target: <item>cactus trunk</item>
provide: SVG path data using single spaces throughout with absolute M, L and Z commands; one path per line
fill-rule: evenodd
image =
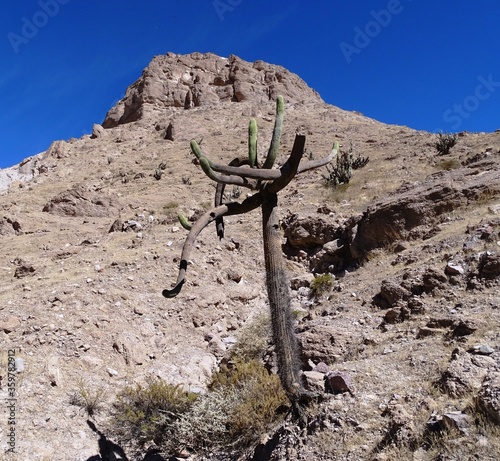
M 290 303 L 290 292 L 282 254 L 277 205 L 277 194 L 273 193 L 262 203 L 263 234 L 267 288 L 271 314 L 273 339 L 278 361 L 278 373 L 283 387 L 289 397 L 293 401 L 297 400 L 302 390 L 300 375 L 300 365 L 298 361 L 298 346 L 294 331 L 293 321 Z

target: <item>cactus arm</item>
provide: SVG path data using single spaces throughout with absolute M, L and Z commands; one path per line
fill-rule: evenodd
M 297 173 L 299 174 L 306 171 L 327 165 L 338 155 L 339 149 L 339 143 L 335 142 L 329 155 L 323 158 L 313 161 L 309 161 L 304 164 L 300 165 Z
M 189 257 L 194 246 L 195 241 L 200 232 L 212 222 L 218 218 L 224 216 L 228 216 L 247 213 L 253 210 L 261 205 L 264 199 L 262 193 L 257 193 L 246 199 L 241 203 L 235 202 L 229 203 L 210 209 L 200 217 L 192 227 L 185 241 L 183 246 L 176 285 L 171 289 L 164 289 L 162 293 L 164 297 L 169 298 L 175 297 L 180 292 L 182 287 L 185 282 L 185 276 L 187 269 Z
M 299 164 L 304 152 L 305 140 L 305 136 L 301 135 L 296 135 L 290 156 L 285 164 L 280 169 L 281 176 L 272 182 L 265 184 L 262 188 L 268 193 L 277 193 L 289 184 L 296 174 L 299 166 Z
M 215 207 L 222 205 L 223 201 L 225 187 L 225 183 L 217 183 L 214 204 Z M 216 218 L 215 222 L 216 224 L 216 233 L 221 241 L 224 237 L 224 225 L 223 216 Z M 237 157 L 228 164 L 233 167 L 237 167 L 245 164 L 249 162 L 249 159 L 241 157 Z
M 248 139 L 248 155 L 249 165 L 253 168 L 257 166 L 257 140 L 258 130 L 256 121 L 253 117 L 249 122 Z
M 199 160 L 203 157 L 205 157 L 199 145 L 196 140 L 191 140 L 190 145 L 191 149 L 193 153 Z
M 189 222 L 187 218 L 183 214 L 179 213 L 178 214 L 178 218 L 179 222 L 183 228 L 189 231 L 191 230 L 192 226 Z
M 263 180 L 272 180 L 276 179 L 280 176 L 280 172 L 276 170 L 266 170 L 254 168 L 250 168 L 249 166 L 244 166 L 238 167 L 226 165 L 219 164 L 211 162 L 210 161 L 210 165 L 213 170 L 219 173 L 230 175 L 236 175 L 243 176 L 250 179 Z
M 276 115 L 274 128 L 271 142 L 266 159 L 262 168 L 269 169 L 273 166 L 276 159 L 277 154 L 280 142 L 284 118 L 284 100 L 282 96 L 278 96 L 276 100 Z
M 255 189 L 258 186 L 255 180 L 249 180 L 245 177 L 234 175 L 222 175 L 217 172 L 212 168 L 212 164 L 206 157 L 202 156 L 200 159 L 200 164 L 204 172 L 209 178 L 218 183 L 229 184 Z

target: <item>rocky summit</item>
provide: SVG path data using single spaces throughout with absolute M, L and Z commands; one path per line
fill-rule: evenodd
M 443 149 L 437 134 L 386 124 L 328 104 L 298 76 L 277 65 L 199 53 L 180 55 L 170 53 L 155 58 L 90 134 L 77 139 L 55 140 L 47 151 L 0 172 L 0 312 L 2 421 L 0 427 L 1 459 L 86 461 L 101 459 L 158 460 L 341 460 L 352 461 L 500 459 L 500 133 L 455 133 L 449 149 Z M 252 361 L 224 393 L 219 390 L 223 370 L 239 367 L 237 355 L 251 352 L 266 374 L 253 374 L 274 383 L 276 360 L 268 330 L 269 316 L 259 211 L 225 218 L 225 239 L 219 240 L 212 224 L 198 236 L 189 258 L 186 282 L 177 298 L 166 299 L 161 292 L 174 286 L 186 233 L 177 219 L 180 212 L 192 223 L 213 205 L 215 187 L 189 149 L 194 138 L 212 161 L 224 164 L 247 154 L 248 124 L 251 117 L 257 121 L 259 158 L 264 158 L 273 133 L 276 98 L 281 94 L 285 100 L 284 128 L 276 164 L 281 166 L 289 157 L 296 133 L 306 137 L 304 162 L 326 157 L 335 141 L 354 166 L 350 179 L 338 181 L 339 163 L 301 173 L 279 195 L 282 240 L 304 385 L 316 397 L 302 407 L 299 418 L 275 390 L 272 411 L 261 421 L 263 405 L 227 397 L 247 379 Z M 194 402 L 190 416 L 177 417 L 181 407 L 166 406 L 153 418 L 144 418 L 144 411 L 155 411 L 142 401 L 141 413 L 125 406 L 152 383 L 168 385 L 170 404 L 186 394 Z M 253 192 L 242 187 L 226 186 L 224 202 L 241 201 Z

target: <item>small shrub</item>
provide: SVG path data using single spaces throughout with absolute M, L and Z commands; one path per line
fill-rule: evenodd
M 115 409 L 113 420 L 119 436 L 125 440 L 134 440 L 141 445 L 151 440 L 158 444 L 171 437 L 174 439 L 175 429 L 174 423 L 179 419 L 181 415 L 188 411 L 196 399 L 197 395 L 182 390 L 179 386 L 169 384 L 162 380 L 150 378 L 145 387 L 139 384 L 128 387 L 118 394 L 117 399 L 114 404 Z
M 246 360 L 254 360 L 252 359 L 262 360 L 266 355 L 271 335 L 271 322 L 270 315 L 267 313 L 254 318 L 243 327 L 238 336 L 238 341 L 232 350 L 234 355 Z
M 311 295 L 316 298 L 318 298 L 325 294 L 331 290 L 333 286 L 333 276 L 330 274 L 323 274 L 314 278 L 314 279 L 311 283 L 310 287 L 311 291 Z
M 439 170 L 443 170 L 448 171 L 458 168 L 461 166 L 460 162 L 456 159 L 450 159 L 444 160 L 436 164 Z
M 270 374 L 259 360 L 245 360 L 241 358 L 235 358 L 230 364 L 221 366 L 220 371 L 214 374 L 208 393 L 200 397 L 193 405 L 192 410 L 183 415 L 178 424 L 178 435 L 181 442 L 196 451 L 202 451 L 208 448 L 213 449 L 219 447 L 243 448 L 258 440 L 271 424 L 277 421 L 279 417 L 279 410 L 288 404 L 288 400 L 283 390 L 278 376 Z
M 454 147 L 457 141 L 457 134 L 446 133 L 440 132 L 438 135 L 438 139 L 435 144 L 435 147 L 439 155 L 445 155 L 449 154 L 452 147 Z
M 203 395 L 194 402 L 189 412 L 182 415 L 176 424 L 176 435 L 179 444 L 186 447 L 193 451 L 200 452 L 211 450 L 224 446 L 229 442 L 229 433 L 228 429 L 230 409 L 234 407 L 237 396 L 235 392 L 227 392 L 226 389 L 221 388 Z
M 71 395 L 70 400 L 70 404 L 78 406 L 84 409 L 90 417 L 94 416 L 101 408 L 104 402 L 106 395 L 105 389 L 99 386 L 95 388 L 83 381 L 81 381 L 78 386 L 78 390 Z
M 165 214 L 170 214 L 178 209 L 179 205 L 179 203 L 175 201 L 169 201 L 164 205 L 162 209 Z

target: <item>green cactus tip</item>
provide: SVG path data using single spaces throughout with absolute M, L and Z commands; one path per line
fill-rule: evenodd
M 192 226 L 189 222 L 187 218 L 187 217 L 180 213 L 178 213 L 178 219 L 183 228 L 189 231 L 190 229 L 191 231 Z
M 256 121 L 253 117 L 249 122 L 249 126 L 248 135 L 249 135 L 248 142 L 248 147 L 249 163 L 251 167 L 255 167 L 257 164 L 257 140 L 258 130 Z

